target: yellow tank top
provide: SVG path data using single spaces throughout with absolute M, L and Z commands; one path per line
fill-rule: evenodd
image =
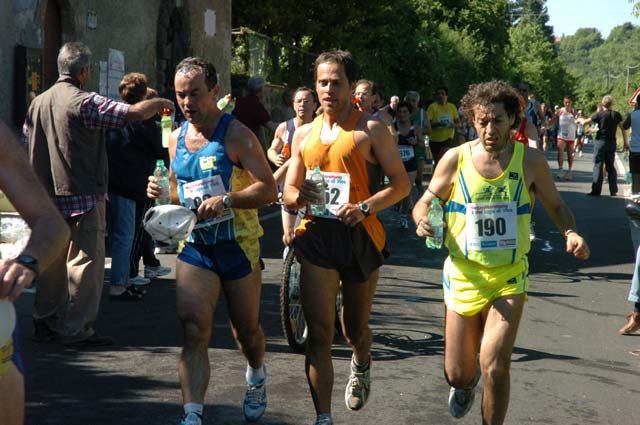
M 334 142 L 326 144 L 319 140 L 323 124 L 322 115 L 315 118 L 311 132 L 301 154 L 304 163 L 307 170 L 313 170 L 314 166 L 319 166 L 322 172 L 349 173 L 349 203 L 356 203 L 364 201 L 371 196 L 368 187 L 369 179 L 367 171 L 366 160 L 356 145 L 354 137 L 355 127 L 362 115 L 360 111 L 354 109 L 344 124 L 338 136 Z M 380 252 L 384 248 L 386 241 L 386 235 L 382 224 L 374 213 L 361 221 L 369 236 Z M 309 220 L 307 216 L 296 232 L 304 232 L 305 226 Z
M 450 197 L 445 205 L 445 219 L 447 223 L 447 232 L 445 243 L 452 259 L 463 272 L 465 267 L 481 267 L 492 268 L 520 262 L 530 249 L 531 200 L 525 182 L 523 169 L 524 145 L 515 142 L 512 157 L 507 167 L 501 175 L 493 179 L 486 179 L 479 174 L 472 161 L 471 144 L 464 145 L 460 151 L 455 183 Z

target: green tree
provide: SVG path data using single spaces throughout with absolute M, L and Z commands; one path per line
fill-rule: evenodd
M 510 78 L 512 82 L 527 81 L 533 85 L 535 95 L 539 100 L 554 103 L 561 103 L 563 95 L 572 93 L 574 88 L 574 81 L 557 55 L 552 44 L 544 33 L 538 24 L 522 22 L 509 30 L 511 44 L 506 53 Z

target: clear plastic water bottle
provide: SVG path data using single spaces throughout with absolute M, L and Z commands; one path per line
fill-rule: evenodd
M 218 100 L 217 105 L 218 109 L 219 109 L 223 112 L 228 113 L 232 113 L 235 107 L 235 100 L 230 96 L 232 95 L 228 94 Z
M 625 184 L 627 185 L 624 190 L 624 193 L 625 197 L 631 197 L 632 194 L 633 196 L 632 189 L 632 184 L 633 180 L 632 177 L 632 173 L 628 170 L 625 174 Z
M 162 146 L 167 149 L 169 145 L 169 138 L 171 134 L 172 130 L 173 121 L 170 113 L 162 113 L 160 123 L 162 135 Z
M 425 148 L 429 148 L 430 140 L 430 139 L 429 135 L 424 135 L 424 144 Z
M 324 215 L 326 210 L 325 187 L 325 183 L 324 178 L 321 173 L 320 169 L 317 165 L 310 176 L 310 180 L 314 182 L 318 188 L 321 193 L 316 202 L 311 205 L 311 209 L 312 215 L 316 215 L 320 216 Z
M 427 217 L 429 223 L 433 230 L 434 234 L 433 236 L 427 236 L 425 244 L 428 248 L 435 249 L 439 249 L 442 247 L 443 239 L 443 210 L 439 202 L 439 198 L 433 198 Z
M 166 167 L 163 160 L 156 160 L 156 168 L 154 169 L 153 176 L 157 178 L 157 183 L 161 188 L 159 197 L 156 199 L 155 204 L 158 205 L 165 205 L 171 203 L 171 196 L 169 176 L 169 171 Z

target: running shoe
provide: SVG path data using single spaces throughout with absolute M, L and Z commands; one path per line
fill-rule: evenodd
M 132 285 L 142 286 L 149 285 L 151 281 L 149 278 L 143 277 L 139 275 L 129 279 L 128 283 Z
M 560 168 L 556 176 L 556 180 L 562 180 L 564 177 L 564 170 Z
M 159 277 L 164 276 L 170 273 L 172 269 L 170 267 L 166 267 L 159 265 L 161 266 L 145 266 L 144 273 L 144 277 L 149 279 L 153 279 Z
M 177 424 L 179 425 L 202 425 L 202 417 L 196 413 L 192 412 L 186 415 L 185 415 L 183 419 Z
M 370 381 L 371 357 L 369 353 L 368 360 L 365 371 L 357 367 L 353 359 L 351 361 L 351 373 L 345 391 L 345 401 L 346 405 L 349 410 L 360 410 L 367 402 L 370 391 Z
M 261 418 L 265 411 L 267 404 L 266 384 L 266 380 L 263 380 L 262 382 L 256 385 L 248 385 L 248 389 L 246 393 L 243 405 L 243 411 L 244 417 L 247 422 L 256 422 Z
M 580 150 L 578 155 L 580 158 L 583 157 L 583 152 L 584 151 Z
M 479 366 L 476 366 L 476 374 L 473 382 L 470 388 L 458 389 L 451 386 L 450 390 L 448 402 L 450 414 L 455 418 L 462 418 L 469 412 L 473 404 L 475 397 L 475 388 L 479 380 L 481 375 Z
M 314 425 L 333 425 L 332 417 L 329 415 L 319 415 L 314 423 Z

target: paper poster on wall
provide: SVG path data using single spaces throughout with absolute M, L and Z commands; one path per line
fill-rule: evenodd
M 119 99 L 119 93 L 118 88 L 124 74 L 125 69 L 124 54 L 122 51 L 110 48 L 109 50 L 107 74 L 107 96 L 113 99 Z
M 214 37 L 216 33 L 216 15 L 214 10 L 208 9 L 204 13 L 205 23 L 205 33 L 207 37 Z
M 99 93 L 104 96 L 108 95 L 107 94 L 107 75 L 108 65 L 107 61 L 99 61 Z

